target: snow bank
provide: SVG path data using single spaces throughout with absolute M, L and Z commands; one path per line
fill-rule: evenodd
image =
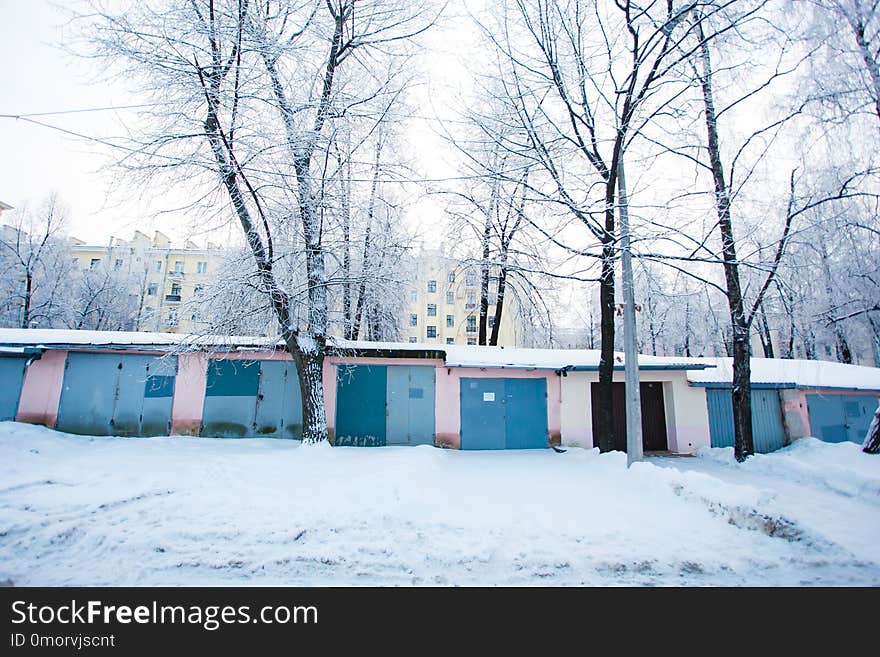
M 145 439 L 76 437 L 25 424 L 0 423 L 0 577 L 22 585 L 158 585 L 162 584 L 417 585 L 657 585 L 880 584 L 880 567 L 873 555 L 880 536 L 880 509 L 861 486 L 857 496 L 807 475 L 803 468 L 829 457 L 834 480 L 848 472 L 871 480 L 880 461 L 864 462 L 843 448 L 820 455 L 821 446 L 785 450 L 771 468 L 757 459 L 739 468 L 712 451 L 703 458 L 654 458 L 627 469 L 625 455 L 572 448 L 561 454 L 551 450 L 464 452 L 431 448 L 334 448 L 277 440 L 229 440 L 171 437 Z

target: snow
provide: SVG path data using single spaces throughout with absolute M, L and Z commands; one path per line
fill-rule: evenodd
M 826 361 L 782 359 L 751 358 L 751 382 L 759 384 L 778 384 L 810 388 L 836 388 L 858 390 L 880 390 L 880 368 L 851 365 Z M 712 363 L 716 367 L 703 370 L 688 371 L 689 382 L 700 384 L 723 383 L 732 383 L 732 358 L 708 358 L 703 360 Z
M 565 368 L 598 369 L 601 354 L 599 350 L 565 349 L 545 349 L 495 346 L 461 345 L 352 341 L 334 338 L 329 343 L 343 350 L 358 350 L 431 351 L 445 353 L 445 365 L 454 367 L 549 369 L 557 370 Z M 669 369 L 679 369 L 712 367 L 712 359 L 673 357 L 663 357 L 639 355 L 640 368 Z M 614 364 L 617 369 L 624 366 L 624 357 L 622 353 L 615 353 Z
M 295 441 L 237 440 L 173 437 L 141 439 L 70 436 L 41 427 L 0 422 L 0 579 L 19 585 L 747 585 L 880 585 L 880 457 L 860 453 L 857 445 L 804 439 L 785 449 L 737 464 L 728 449 L 705 449 L 695 458 L 654 457 L 627 470 L 624 453 L 598 454 L 597 450 L 466 452 L 428 447 L 348 448 L 319 445 L 304 447 Z
M 0 328 L 0 345 L 86 345 L 109 346 L 172 346 L 177 345 L 194 346 L 248 346 L 270 348 L 280 344 L 275 339 L 247 336 L 222 336 L 149 332 L 100 331 L 63 329 L 16 329 Z

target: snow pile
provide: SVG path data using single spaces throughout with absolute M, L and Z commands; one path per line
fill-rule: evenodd
M 463 452 L 430 448 L 359 448 L 301 447 L 295 441 L 198 439 L 180 437 L 140 439 L 78 437 L 17 423 L 0 423 L 0 579 L 23 585 L 285 584 L 290 585 L 645 585 L 880 585 L 880 566 L 873 552 L 880 537 L 880 508 L 867 483 L 878 478 L 880 459 L 851 451 L 854 445 L 803 445 L 737 465 L 721 450 L 711 450 L 702 458 L 653 458 L 627 470 L 625 455 L 577 449 L 494 452 Z M 828 473 L 824 478 L 809 473 L 825 459 Z

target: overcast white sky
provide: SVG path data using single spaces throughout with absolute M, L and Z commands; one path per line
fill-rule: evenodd
M 170 207 L 167 196 L 140 199 L 106 167 L 112 162 L 113 151 L 98 144 L 22 120 L 0 117 L 0 200 L 16 207 L 56 190 L 70 208 L 70 233 L 89 242 L 104 243 L 112 235 L 127 239 L 136 228 L 149 232 L 160 228 L 178 242 L 192 235 L 190 218 L 179 214 L 162 214 Z M 0 96 L 0 114 L 14 115 L 121 106 L 139 102 L 122 87 L 95 82 L 93 64 L 64 52 L 59 46 L 70 35 L 65 12 L 49 0 L 0 0 Z M 412 95 L 420 113 L 426 114 L 449 110 L 448 87 L 460 87 L 465 77 L 460 62 L 464 44 L 474 37 L 462 32 L 463 21 L 452 19 L 426 37 L 431 53 L 428 74 Z M 112 138 L 122 134 L 125 111 L 44 115 L 30 117 L 89 137 Z M 409 136 L 409 146 L 424 174 L 435 178 L 455 174 L 439 153 L 444 145 L 427 124 L 415 127 Z M 444 216 L 435 198 L 424 198 L 409 209 L 409 218 L 418 232 L 433 242 Z M 204 236 L 197 236 L 195 241 L 204 242 Z

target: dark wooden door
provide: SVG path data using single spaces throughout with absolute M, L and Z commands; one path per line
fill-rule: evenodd
M 642 422 L 643 448 L 646 451 L 662 451 L 668 449 L 663 392 L 662 382 L 641 382 L 640 387 Z M 613 383 L 613 415 L 614 449 L 626 452 L 625 383 Z M 598 415 L 598 383 L 591 383 L 592 428 L 594 436 L 598 435 L 597 419 Z

